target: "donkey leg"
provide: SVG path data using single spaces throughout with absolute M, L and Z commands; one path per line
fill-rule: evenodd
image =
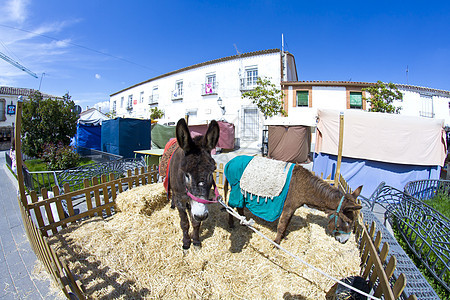
M 233 229 L 235 227 L 234 224 L 234 218 L 230 213 L 229 216 L 228 222 L 229 228 Z M 237 210 L 238 214 L 242 216 L 244 216 L 244 207 L 240 208 L 238 206 Z
M 201 246 L 201 243 L 199 235 L 200 230 L 201 222 L 200 222 L 196 220 L 192 216 L 192 214 L 189 214 L 191 222 L 193 227 L 192 237 L 192 241 L 194 245 L 194 246 L 199 247 Z
M 178 210 L 180 218 L 180 225 L 183 232 L 183 249 L 187 250 L 188 249 L 190 248 L 191 240 L 190 236 L 189 235 L 189 229 L 190 225 L 189 224 L 189 220 L 185 209 L 182 209 L 178 208 Z
M 281 215 L 279 221 L 277 228 L 277 233 L 276 237 L 274 241 L 275 243 L 280 244 L 281 239 L 283 238 L 286 230 L 295 211 L 296 210 L 289 207 L 285 207 L 283 210 Z

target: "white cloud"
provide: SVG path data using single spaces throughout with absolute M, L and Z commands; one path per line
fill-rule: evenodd
M 100 102 L 95 104 L 94 107 L 103 113 L 108 113 L 110 110 L 110 102 L 108 101 L 103 101 L 105 102 Z
M 100 79 L 101 77 L 101 75 L 99 74 L 95 74 L 95 78 L 97 79 Z
M 6 2 L 5 5 L 5 12 L 6 13 L 2 14 L 2 18 L 6 18 L 8 20 L 21 23 L 24 22 L 27 17 L 27 7 L 30 1 L 26 0 L 11 0 Z

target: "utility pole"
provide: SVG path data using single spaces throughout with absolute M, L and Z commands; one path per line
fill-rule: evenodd
M 38 77 L 35 73 L 23 66 L 19 63 L 13 60 L 1 52 L 0 53 L 0 58 L 1 58 L 9 63 L 27 73 L 32 76 L 36 78 L 38 78 Z

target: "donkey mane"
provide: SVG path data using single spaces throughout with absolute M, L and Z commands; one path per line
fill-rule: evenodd
M 309 170 L 302 168 L 304 171 L 305 177 L 308 177 L 308 179 L 312 187 L 312 191 L 314 191 L 317 196 L 322 198 L 329 199 L 338 198 L 342 197 L 342 193 L 340 191 L 329 184 L 322 179 L 312 174 Z

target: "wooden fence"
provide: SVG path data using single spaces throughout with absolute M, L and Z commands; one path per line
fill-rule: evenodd
M 76 281 L 68 266 L 63 263 L 58 257 L 47 241 L 47 237 L 52 234 L 56 234 L 59 230 L 66 227 L 70 223 L 74 223 L 79 220 L 98 215 L 105 217 L 111 216 L 115 209 L 115 200 L 118 194 L 128 189 L 139 186 L 157 182 L 157 166 L 145 167 L 137 168 L 133 172 L 129 169 L 125 178 L 114 179 L 114 174 L 100 176 L 100 180 L 96 177 L 92 178 L 93 185 L 91 187 L 89 178 L 85 180 L 83 189 L 70 192 L 68 183 L 64 186 L 65 194 L 60 194 L 57 185 L 52 188 L 54 196 L 49 198 L 47 189 L 41 189 L 42 198 L 40 201 L 35 191 L 31 191 L 28 200 L 18 199 L 26 232 L 32 248 L 47 271 L 69 299 L 75 297 L 79 299 L 85 299 L 80 282 Z M 86 211 L 76 214 L 73 208 L 72 198 L 78 199 L 84 195 L 87 207 Z M 63 203 L 67 204 L 67 210 L 63 209 Z

